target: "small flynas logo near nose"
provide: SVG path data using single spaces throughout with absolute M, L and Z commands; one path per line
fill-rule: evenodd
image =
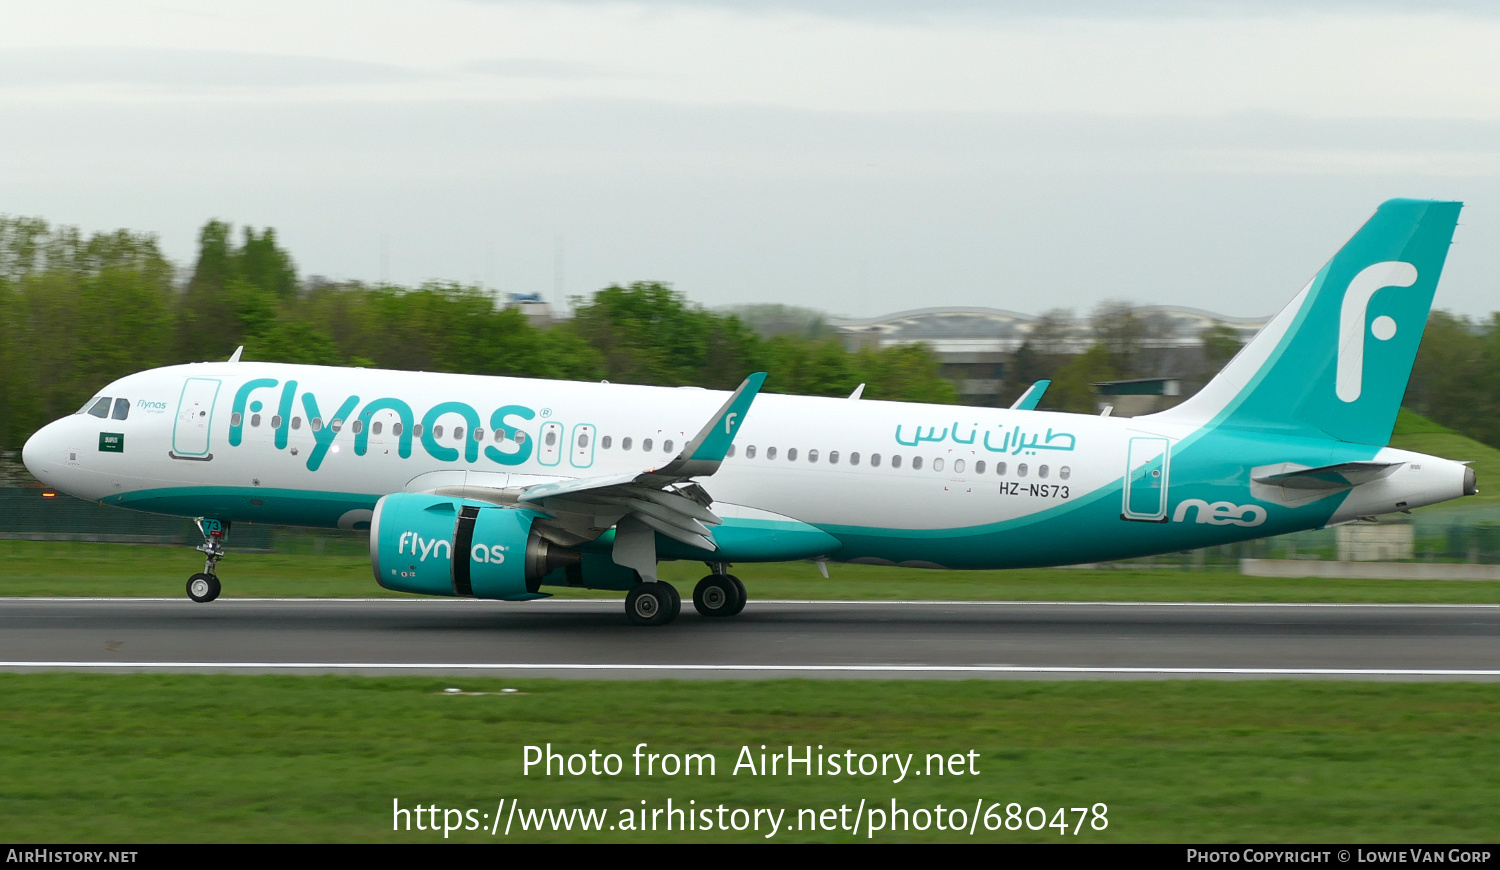
M 1362 392 L 1367 311 L 1371 299 L 1380 289 L 1412 286 L 1418 278 L 1417 269 L 1412 264 L 1401 261 L 1383 261 L 1367 267 L 1358 273 L 1349 283 L 1342 302 L 1339 326 L 1336 377 L 1336 394 L 1341 401 L 1351 403 L 1359 399 Z M 1393 318 L 1383 315 L 1375 318 L 1369 325 L 1369 332 L 1379 341 L 1388 341 L 1396 335 L 1397 323 Z

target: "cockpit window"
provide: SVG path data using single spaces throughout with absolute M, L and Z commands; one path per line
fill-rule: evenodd
M 108 397 L 100 397 L 88 411 L 89 414 L 103 419 L 109 416 L 112 400 Z
M 130 401 L 126 398 L 115 398 L 113 408 L 112 419 L 117 420 L 123 420 L 127 419 L 130 408 Z

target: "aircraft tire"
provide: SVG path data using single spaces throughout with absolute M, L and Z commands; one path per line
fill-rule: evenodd
M 201 603 L 211 602 L 220 596 L 221 588 L 221 583 L 215 574 L 198 573 L 190 576 L 186 587 L 187 593 L 191 600 Z
M 664 625 L 672 621 L 680 608 L 680 598 L 669 584 L 658 582 L 643 582 L 632 588 L 627 594 L 625 601 L 625 609 L 627 617 L 633 624 L 645 626 L 655 626 Z
M 725 575 L 726 578 L 732 582 L 737 592 L 737 598 L 732 610 L 724 615 L 729 616 L 734 616 L 742 612 L 746 605 L 748 600 L 748 594 L 746 588 L 741 580 L 737 577 L 733 575 Z
M 693 595 L 693 604 L 698 613 L 704 617 L 715 618 L 731 616 L 743 607 L 743 596 L 742 587 L 736 585 L 736 580 L 732 576 L 712 574 L 702 578 L 695 587 Z
M 676 588 L 668 583 L 660 582 L 659 584 L 668 592 L 671 598 L 671 607 L 670 616 L 667 617 L 666 622 L 670 622 L 676 619 L 680 613 L 681 609 L 682 601 L 680 594 Z

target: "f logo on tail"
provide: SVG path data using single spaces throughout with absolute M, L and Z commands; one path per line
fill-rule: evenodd
M 1345 403 L 1356 402 L 1362 393 L 1367 308 L 1373 295 L 1383 288 L 1412 286 L 1418 278 L 1417 269 L 1412 264 L 1401 261 L 1383 261 L 1366 267 L 1350 281 L 1342 302 L 1339 326 L 1336 378 L 1336 395 Z M 1369 331 L 1377 340 L 1386 341 L 1394 337 L 1398 326 L 1393 318 L 1382 315 L 1369 324 Z

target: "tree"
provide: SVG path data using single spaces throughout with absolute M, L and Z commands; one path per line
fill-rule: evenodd
M 274 230 L 267 228 L 258 235 L 252 227 L 244 228 L 244 245 L 235 248 L 232 239 L 233 226 L 213 219 L 201 229 L 198 258 L 182 298 L 178 327 L 178 353 L 181 359 L 204 360 L 223 358 L 262 330 L 270 329 L 277 316 L 277 305 L 295 295 L 298 284 L 294 265 L 288 253 L 277 247 Z
M 1228 326 L 1217 323 L 1204 329 L 1199 336 L 1203 351 L 1205 371 L 1211 375 L 1218 372 L 1242 348 L 1237 332 Z
M 1114 355 L 1104 344 L 1095 344 L 1082 354 L 1078 355 L 1057 371 L 1051 386 L 1042 399 L 1047 409 L 1079 413 L 1095 413 L 1097 397 L 1093 384 L 1118 379 L 1118 374 L 1114 366 Z
M 1136 377 L 1140 370 L 1140 357 L 1147 325 L 1131 303 L 1118 300 L 1101 302 L 1090 317 L 1090 327 L 1095 339 L 1095 347 L 1101 347 L 1110 356 L 1110 367 L 1122 377 Z

